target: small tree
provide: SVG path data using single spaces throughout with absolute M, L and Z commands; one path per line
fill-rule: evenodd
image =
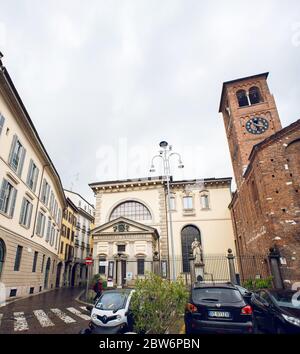
M 189 294 L 181 278 L 174 282 L 172 282 L 162 279 L 160 276 L 150 273 L 143 279 L 138 279 L 135 285 L 135 290 L 131 302 L 131 308 L 133 313 L 135 330 L 138 332 L 143 332 L 157 334 L 165 333 L 165 332 L 174 321 L 183 314 L 185 305 L 188 299 Z

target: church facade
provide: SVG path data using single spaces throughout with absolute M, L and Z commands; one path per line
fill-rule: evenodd
M 300 279 L 300 196 L 299 192 L 300 184 L 300 120 L 282 129 L 279 116 L 274 98 L 269 89 L 267 82 L 268 73 L 262 74 L 230 81 L 223 84 L 220 108 L 223 118 L 231 156 L 237 187 L 230 205 L 234 227 L 236 249 L 240 255 L 268 254 L 271 248 L 279 250 L 282 282 L 291 283 Z
M 99 273 L 116 282 L 121 275 L 123 284 L 133 282 L 139 277 L 143 277 L 147 271 L 153 271 L 154 262 L 163 277 L 169 278 L 173 274 L 170 263 L 173 259 L 170 235 L 168 228 L 167 192 L 166 183 L 162 177 L 157 177 L 94 183 L 89 184 L 96 196 L 95 228 L 93 232 L 94 246 L 93 252 L 94 266 L 94 273 Z M 231 216 L 228 207 L 231 200 L 231 178 L 213 178 L 200 181 L 192 180 L 170 182 L 170 193 L 174 248 L 174 257 L 176 265 L 176 276 L 183 275 L 189 272 L 188 256 L 191 251 L 192 242 L 196 239 L 200 241 L 203 255 L 225 255 L 229 248 L 234 249 L 234 240 Z

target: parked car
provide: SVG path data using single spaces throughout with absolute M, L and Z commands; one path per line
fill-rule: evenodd
M 96 302 L 94 306 L 90 305 L 86 307 L 91 313 L 91 320 L 87 329 L 81 331 L 82 334 L 113 334 L 131 332 L 133 331 L 133 317 L 130 308 L 130 301 L 134 290 L 126 289 L 116 290 L 105 291 Z
M 216 284 L 196 284 L 193 288 L 191 292 L 190 300 L 186 307 L 184 319 L 185 323 L 186 334 L 199 333 L 253 333 L 253 324 L 252 307 L 245 301 L 240 292 L 235 285 L 229 284 Z
M 255 319 L 255 327 L 264 332 L 273 333 L 300 333 L 300 295 L 292 290 L 277 290 L 261 290 L 254 293 L 251 300 Z
M 239 285 L 235 285 L 235 286 L 240 292 L 242 296 L 247 303 L 251 305 L 251 300 L 253 292 L 252 292 L 245 288 Z

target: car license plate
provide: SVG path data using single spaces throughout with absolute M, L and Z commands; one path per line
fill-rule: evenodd
M 230 314 L 229 312 L 219 311 L 209 311 L 209 317 L 220 318 L 230 318 Z

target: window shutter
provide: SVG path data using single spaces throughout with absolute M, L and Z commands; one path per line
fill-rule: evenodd
M 10 212 L 9 216 L 12 217 L 13 217 L 15 208 L 16 197 L 17 195 L 17 191 L 14 187 L 12 191 L 12 192 Z
M 30 183 L 30 179 L 32 178 L 30 178 L 32 174 L 33 164 L 32 158 L 30 161 L 27 177 L 26 183 L 29 187 Z
M 4 211 L 3 210 L 4 206 L 4 201 L 5 193 L 7 186 L 7 182 L 4 178 L 3 180 L 0 192 L 0 210 Z
M 19 176 L 20 178 L 22 173 L 24 162 L 24 161 L 26 153 L 26 150 L 23 146 L 22 148 L 20 160 L 18 167 L 18 169 L 17 173 Z
M 48 223 L 46 237 L 46 242 L 49 242 L 50 232 L 51 221 L 49 220 L 48 219 Z
M 20 218 L 19 222 L 21 225 L 25 225 L 26 224 L 24 218 L 25 208 L 25 204 L 26 200 L 27 199 L 23 198 L 21 208 Z
M 36 233 L 37 235 L 41 235 L 41 229 L 42 215 L 40 211 L 38 214 L 36 229 Z
M 39 173 L 39 169 L 36 167 L 34 179 L 33 191 L 35 194 L 38 179 Z
M 45 226 L 46 217 L 42 214 L 41 221 L 42 219 L 41 224 L 41 231 L 40 235 L 43 237 L 44 236 Z
M 11 165 L 12 165 L 13 152 L 14 152 L 17 140 L 17 135 L 14 135 L 13 138 L 11 147 L 9 155 L 8 163 Z
M 46 191 L 45 192 L 46 181 L 47 180 L 43 179 L 42 189 L 40 198 L 43 202 L 44 200 L 44 198 Z
M 28 207 L 27 216 L 26 226 L 29 228 L 31 223 L 31 219 L 33 206 L 32 203 L 29 203 Z
M 0 114 L 0 137 L 2 132 L 2 131 L 4 124 L 5 119 L 3 115 Z

